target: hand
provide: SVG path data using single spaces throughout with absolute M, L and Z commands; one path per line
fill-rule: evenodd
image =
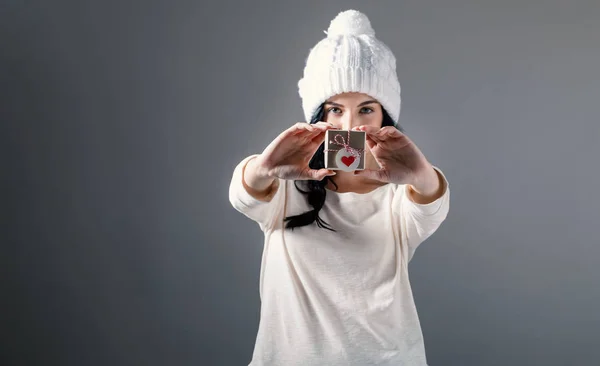
M 372 155 L 381 168 L 377 170 L 368 169 L 355 171 L 355 176 L 362 176 L 380 181 L 398 184 L 416 184 L 423 175 L 428 173 L 432 167 L 424 155 L 418 148 L 408 137 L 393 126 L 388 126 L 380 128 L 372 126 L 358 126 L 351 129 L 353 130 L 366 132 L 366 139 L 367 145 Z
M 314 124 L 299 122 L 281 133 L 276 139 L 272 141 L 260 155 L 256 159 L 256 167 L 264 176 L 273 177 L 289 180 L 321 180 L 326 176 L 335 175 L 335 172 L 329 169 L 321 169 L 317 170 L 309 168 L 309 163 L 318 148 L 324 142 L 325 132 L 329 129 L 336 129 L 337 127 L 330 123 L 324 122 L 318 122 Z

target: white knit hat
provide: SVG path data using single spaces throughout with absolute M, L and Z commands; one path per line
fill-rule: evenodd
M 400 94 L 400 86 L 396 72 L 396 60 L 390 49 L 375 37 L 375 33 L 367 16 L 357 10 L 348 10 L 338 14 L 332 21 L 326 33 L 327 37 L 319 42 L 311 49 L 306 61 L 303 78 L 298 82 L 298 88 L 306 121 L 310 121 L 317 108 L 330 97 L 345 92 L 360 92 L 377 99 L 397 125 L 399 117 L 401 101 Z

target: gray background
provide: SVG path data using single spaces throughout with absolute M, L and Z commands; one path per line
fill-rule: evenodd
M 451 212 L 440 230 L 420 247 L 409 267 L 430 365 L 600 365 L 599 227 L 600 1 L 517 0 L 264 2 L 122 1 L 3 1 L 0 6 L 2 224 L 0 342 L 2 365 L 246 365 L 250 360 L 259 319 L 258 281 L 262 242 L 260 228 L 231 207 L 226 196 L 233 167 L 246 155 L 260 152 L 282 130 L 303 118 L 296 85 L 310 47 L 323 38 L 330 21 L 339 11 L 355 8 L 368 14 L 379 38 L 395 51 L 403 94 L 402 125 L 432 163 L 444 169 L 452 188 Z

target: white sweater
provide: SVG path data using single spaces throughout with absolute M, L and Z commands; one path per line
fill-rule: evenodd
M 304 213 L 310 209 L 305 196 L 296 189 L 293 181 L 281 180 L 277 191 L 270 202 L 257 201 L 246 191 L 242 183 L 243 168 L 254 155 L 245 158 L 235 167 L 229 190 L 229 199 L 234 208 L 259 224 L 265 236 L 260 275 L 261 315 L 251 365 L 304 366 L 392 365 L 427 366 L 423 337 L 409 279 L 407 266 L 418 246 L 436 231 L 446 217 L 449 210 L 449 184 L 441 170 L 433 166 L 444 178 L 445 191 L 442 197 L 430 204 L 417 204 L 407 197 L 407 185 L 386 184 L 366 194 L 350 192 L 342 193 L 327 190 L 325 204 L 318 215 L 338 232 L 317 227 L 316 223 L 292 230 L 284 228 L 284 217 Z

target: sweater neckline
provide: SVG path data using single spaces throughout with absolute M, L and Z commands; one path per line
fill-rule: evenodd
M 345 199 L 348 198 L 352 199 L 357 198 L 370 198 L 378 193 L 387 189 L 391 184 L 387 183 L 376 188 L 368 192 L 362 193 L 354 192 L 350 191 L 346 192 L 339 192 L 325 188 L 326 192 L 336 197 Z

